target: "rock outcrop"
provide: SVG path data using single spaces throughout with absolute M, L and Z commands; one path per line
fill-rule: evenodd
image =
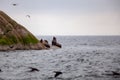
M 38 49 L 37 50 L 43 49 L 46 47 L 41 43 L 40 43 L 38 39 L 30 32 L 24 27 L 23 26 L 19 24 L 15 21 L 12 19 L 6 14 L 2 11 L 0 11 L 0 51 L 7 50 L 25 50 L 36 49 L 34 50 Z

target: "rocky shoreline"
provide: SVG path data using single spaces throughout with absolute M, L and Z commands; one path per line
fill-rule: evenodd
M 23 26 L 19 24 L 6 14 L 2 11 L 0 11 L 0 51 L 15 50 L 36 50 L 49 49 L 50 47 L 50 45 L 47 40 L 43 40 L 43 41 L 41 40 L 43 39 L 39 40 L 30 32 Z M 53 43 L 52 46 L 56 46 L 60 48 L 61 48 L 61 44 L 58 43 L 55 37 L 53 37 L 53 39 L 52 44 L 54 41 L 54 45 Z

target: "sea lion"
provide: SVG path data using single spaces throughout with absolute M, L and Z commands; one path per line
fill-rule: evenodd
M 56 37 L 53 37 L 52 44 L 52 46 L 56 46 L 60 48 L 62 47 L 61 44 L 58 43 Z
M 50 48 L 50 46 L 47 40 L 44 40 L 43 43 L 45 47 Z

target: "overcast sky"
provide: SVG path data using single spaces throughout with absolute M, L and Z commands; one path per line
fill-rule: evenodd
M 120 35 L 120 0 L 0 0 L 0 10 L 1 10 L 7 13 L 8 15 L 19 23 L 26 27 L 29 30 L 35 35 Z M 15 6 L 11 5 L 13 4 L 18 4 Z M 25 15 L 30 15 L 30 19 L 28 16 Z

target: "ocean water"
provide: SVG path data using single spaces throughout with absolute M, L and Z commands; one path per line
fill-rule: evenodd
M 95 47 L 100 46 L 105 46 L 103 47 L 110 46 L 119 46 L 120 44 L 120 36 L 57 36 L 57 38 L 58 42 L 62 44 L 64 48 L 65 47 L 71 46 L 69 47 L 73 46 L 71 47 L 75 46 L 73 47 L 80 46 L 85 46 L 83 45 L 87 46 L 85 45 L 90 46 L 97 46 Z M 42 39 L 40 38 L 48 40 L 51 45 L 52 37 L 54 36 L 37 36 L 38 39 Z
M 18 50 L 14 51 L 0 52 L 0 69 L 3 71 L 1 72 L 0 73 L 0 80 L 120 80 L 120 75 L 113 75 L 113 71 L 119 73 L 120 73 L 120 36 L 56 36 L 58 42 L 62 44 L 62 48 L 58 49 L 40 50 Z M 45 39 L 49 41 L 49 44 L 51 44 L 52 38 L 54 36 L 37 36 L 38 39 Z M 53 72 L 55 71 L 60 71 L 64 74 L 58 76 L 57 78 L 54 78 L 55 73 Z M 31 67 L 39 69 L 39 71 L 32 72 L 28 72 L 30 71 L 29 67 Z

